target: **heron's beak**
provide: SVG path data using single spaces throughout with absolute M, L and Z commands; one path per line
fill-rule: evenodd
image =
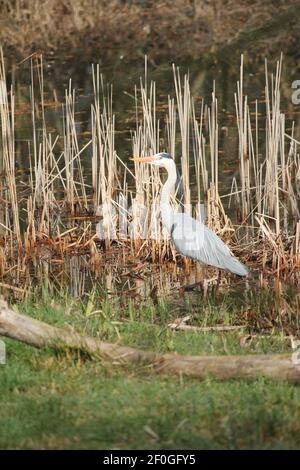
M 134 161 L 140 162 L 143 163 L 153 163 L 155 161 L 155 157 L 153 156 L 146 156 L 144 157 L 135 157 L 129 158 L 129 160 Z

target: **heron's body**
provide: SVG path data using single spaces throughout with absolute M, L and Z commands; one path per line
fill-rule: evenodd
M 189 215 L 184 213 L 179 213 L 174 216 L 174 222 L 170 234 L 171 238 L 179 252 L 186 256 L 199 261 L 204 264 L 207 264 L 233 273 L 242 276 L 246 275 L 248 271 L 247 267 L 238 261 L 231 253 L 227 245 L 210 229 L 202 223 L 193 218 Z M 186 238 L 184 244 L 182 242 L 182 231 L 181 227 L 184 227 L 184 232 L 193 234 L 190 239 Z
M 213 231 L 203 224 L 186 213 L 175 213 L 172 208 L 170 202 L 171 195 L 174 190 L 177 177 L 175 162 L 169 154 L 161 153 L 150 157 L 141 158 L 140 161 L 148 162 L 165 168 L 168 173 L 168 178 L 161 191 L 160 210 L 163 224 L 170 236 L 177 250 L 185 256 L 195 259 L 203 263 L 231 272 L 240 276 L 244 276 L 248 274 L 248 268 L 234 257 L 227 246 Z

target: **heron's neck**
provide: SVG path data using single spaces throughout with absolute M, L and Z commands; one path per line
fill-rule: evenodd
M 170 198 L 175 186 L 177 177 L 175 164 L 174 161 L 171 167 L 167 169 L 168 173 L 168 177 L 161 191 L 160 204 L 160 209 L 163 225 L 170 233 L 173 222 L 173 211 L 170 202 Z

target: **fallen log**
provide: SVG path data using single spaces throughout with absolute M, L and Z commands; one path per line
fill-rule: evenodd
M 203 379 L 209 374 L 219 380 L 254 378 L 260 375 L 276 380 L 284 380 L 300 384 L 300 365 L 291 354 L 226 356 L 187 356 L 174 353 L 160 354 L 105 342 L 93 337 L 84 335 L 51 325 L 13 311 L 4 301 L 0 300 L 0 335 L 12 338 L 38 348 L 69 349 L 79 350 L 108 359 L 115 364 L 144 364 L 156 371 L 168 374 L 178 374 Z

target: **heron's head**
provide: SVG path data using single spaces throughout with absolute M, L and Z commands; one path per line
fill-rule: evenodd
M 143 163 L 148 163 L 159 167 L 166 168 L 166 169 L 170 167 L 170 165 L 174 165 L 174 161 L 170 154 L 165 152 L 161 152 L 152 156 L 138 157 L 134 157 L 130 160 L 135 161 Z

